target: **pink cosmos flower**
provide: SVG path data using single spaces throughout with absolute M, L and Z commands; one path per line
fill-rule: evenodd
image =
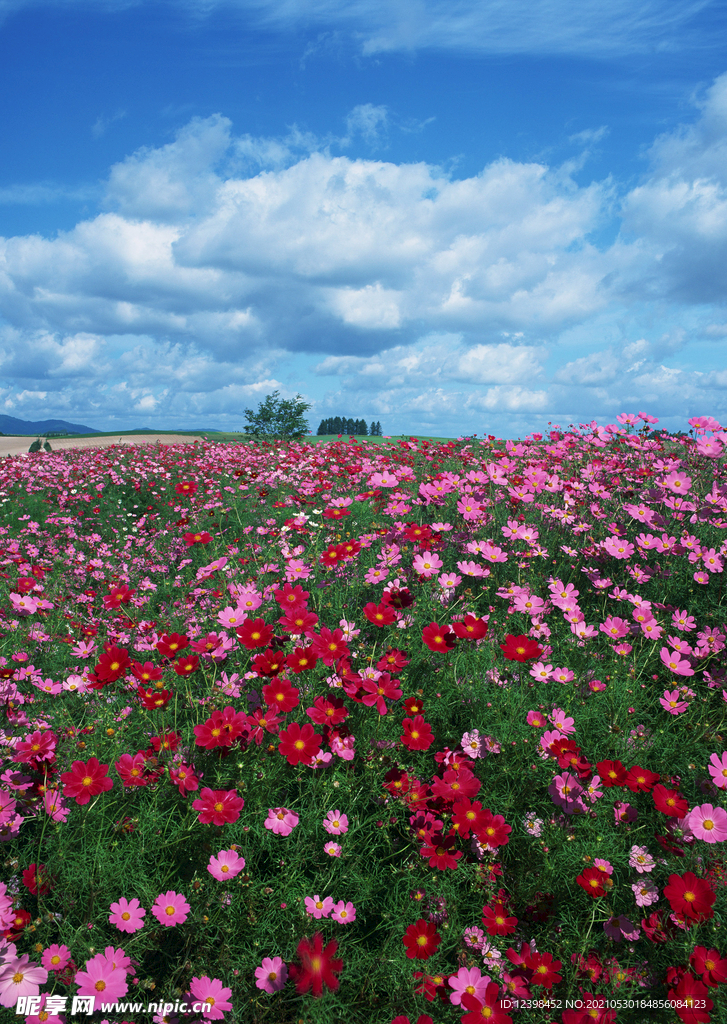
M 100 1000 L 112 1002 L 124 997 L 128 993 L 127 972 L 122 969 L 115 969 L 102 954 L 98 954 L 86 963 L 86 970 L 77 972 L 74 980 L 79 986 L 77 994 L 81 996 L 94 996 Z
M 29 961 L 29 955 L 24 953 L 21 957 L 8 960 L 0 968 L 0 1005 L 10 1007 L 15 1005 L 19 996 L 30 995 L 34 996 L 38 995 L 40 986 L 46 982 L 48 975 L 48 971 L 34 963 Z
M 655 863 L 654 859 L 645 847 L 632 846 L 629 858 L 629 866 L 636 869 L 638 873 L 650 872 L 655 868 Z
M 347 816 L 338 810 L 329 811 L 323 822 L 324 829 L 331 835 L 338 835 L 345 834 L 348 830 L 348 820 Z
M 278 991 L 283 988 L 287 979 L 288 971 L 287 966 L 279 956 L 272 958 L 264 958 L 260 966 L 255 970 L 256 982 L 256 986 L 262 990 L 270 994 Z
M 722 752 L 721 758 L 717 753 L 713 753 L 710 757 L 710 765 L 708 769 L 715 786 L 720 789 L 727 789 L 727 752 Z
M 437 554 L 430 551 L 431 552 L 420 553 L 415 556 L 412 563 L 413 570 L 419 575 L 425 578 L 429 578 L 434 575 L 444 564 Z
M 487 986 L 492 980 L 490 976 L 483 975 L 477 967 L 470 968 L 462 967 L 457 973 L 448 977 L 448 985 L 454 990 L 450 997 L 451 1005 L 461 1005 L 463 995 L 468 994 L 483 1003 Z
M 722 842 L 727 839 L 727 812 L 720 807 L 705 803 L 692 809 L 688 817 L 688 824 L 697 839 L 710 843 Z
M 556 728 L 569 735 L 575 732 L 574 719 L 566 715 L 565 710 L 558 708 L 554 708 L 549 717 L 550 721 Z
M 342 847 L 338 844 L 334 842 L 329 842 L 324 845 L 324 850 L 329 856 L 336 857 L 340 857 L 342 852 Z
M 654 884 L 647 880 L 643 880 L 631 885 L 632 890 L 635 896 L 635 900 L 638 907 L 642 907 L 651 905 L 659 900 L 659 890 Z
M 219 979 L 210 979 L 207 975 L 200 978 L 194 976 L 189 988 L 194 1001 L 207 1004 L 203 1012 L 203 1020 L 222 1020 L 225 1012 L 232 1009 L 230 998 L 232 991 L 229 987 L 224 987 Z
M 42 966 L 51 971 L 61 971 L 66 967 L 70 960 L 70 950 L 67 946 L 63 945 L 52 944 L 43 951 L 41 959 Z
M 264 823 L 264 827 L 277 835 L 287 837 L 299 823 L 299 817 L 297 813 L 286 808 L 279 807 L 269 809 L 268 817 Z
M 689 663 L 686 659 L 681 659 L 678 653 L 670 651 L 666 646 L 660 649 L 660 657 L 662 661 L 671 672 L 677 675 L 684 676 L 690 676 L 694 675 L 694 671 Z
M 352 903 L 341 900 L 332 907 L 331 919 L 340 924 L 349 924 L 354 922 L 356 918 L 356 908 Z
M 660 698 L 660 705 L 672 715 L 678 715 L 689 709 L 689 703 L 681 699 L 679 689 L 671 691 L 665 690 L 662 698 Z
M 111 904 L 110 909 L 112 913 L 109 918 L 109 922 L 125 933 L 133 933 L 144 927 L 143 919 L 146 913 L 145 909 L 141 907 L 138 899 L 134 898 L 129 902 L 123 896 L 119 901 Z
M 322 899 L 318 894 L 311 897 L 305 897 L 306 912 L 311 915 L 316 919 L 329 916 L 334 904 L 333 898 L 329 897 Z
M 483 746 L 479 731 L 475 729 L 471 732 L 465 732 L 462 737 L 461 741 L 461 745 L 465 754 L 472 759 L 476 759 L 483 756 L 482 752 Z
M 210 874 L 216 879 L 222 881 L 233 878 L 241 872 L 245 866 L 245 859 L 237 854 L 236 850 L 230 849 L 221 851 L 215 856 L 211 856 L 207 869 Z
M 66 803 L 58 789 L 47 789 L 44 794 L 44 809 L 52 818 L 52 820 L 64 822 L 70 813 L 70 809 Z
M 173 927 L 186 921 L 190 910 L 190 906 L 182 895 L 170 890 L 158 896 L 152 908 L 152 912 L 159 922 L 166 927 Z

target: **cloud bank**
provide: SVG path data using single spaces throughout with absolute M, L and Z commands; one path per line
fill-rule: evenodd
M 400 415 L 402 429 L 430 422 L 453 432 L 502 417 L 526 425 L 549 415 L 612 414 L 631 402 L 668 404 L 676 416 L 697 402 L 714 414 L 724 399 L 725 373 L 695 362 L 693 345 L 705 344 L 714 355 L 727 337 L 727 75 L 718 78 L 700 100 L 693 122 L 654 141 L 643 181 L 623 193 L 612 180 L 577 185 L 569 168 L 499 159 L 471 177 L 458 179 L 431 164 L 350 158 L 341 153 L 354 130 L 377 138 L 388 127 L 387 108 L 364 105 L 348 114 L 346 135 L 321 141 L 293 130 L 277 139 L 237 135 L 224 115 L 192 120 L 165 146 L 139 150 L 109 169 L 99 213 L 53 238 L 30 235 L 0 239 L 0 407 L 21 416 L 25 408 L 110 424 L 138 413 L 165 422 L 238 426 L 240 410 L 273 388 L 310 395 L 316 414 Z M 671 328 L 647 338 L 656 305 Z M 598 246 L 599 231 L 615 222 L 621 229 L 612 243 Z M 44 393 L 42 411 L 31 396 Z

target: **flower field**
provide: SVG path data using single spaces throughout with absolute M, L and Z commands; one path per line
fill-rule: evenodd
M 254 1024 L 464 1024 L 727 1021 L 726 684 L 724 566 L 727 549 L 727 479 L 722 451 L 727 435 L 712 417 L 690 419 L 691 433 L 670 436 L 643 412 L 518 440 L 222 444 L 98 448 L 5 458 L 0 464 L 0 746 L 0 931 L 0 1003 L 6 1020 L 184 1023 L 213 1020 Z

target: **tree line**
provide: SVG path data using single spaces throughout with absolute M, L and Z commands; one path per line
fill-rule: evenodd
M 337 416 L 322 419 L 316 435 L 335 435 L 342 434 L 349 435 L 382 436 L 381 423 L 372 421 L 369 428 L 364 419 L 355 419 Z

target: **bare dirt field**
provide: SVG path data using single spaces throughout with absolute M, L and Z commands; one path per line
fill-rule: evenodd
M 166 444 L 193 443 L 201 438 L 187 435 L 169 434 L 141 434 L 137 435 L 108 436 L 73 438 L 50 438 L 49 442 L 53 451 L 69 449 L 108 446 L 113 445 L 134 445 L 159 443 Z M 27 453 L 31 443 L 37 438 L 26 436 L 0 436 L 0 456 L 15 455 Z

